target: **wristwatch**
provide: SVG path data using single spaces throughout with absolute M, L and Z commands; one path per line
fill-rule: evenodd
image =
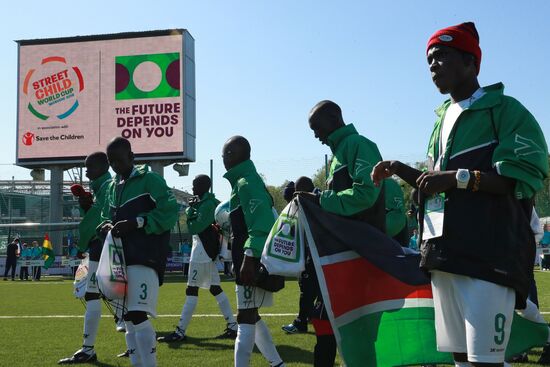
M 470 174 L 469 170 L 465 169 L 458 169 L 456 174 L 457 186 L 458 189 L 467 189 L 470 178 Z
M 246 256 L 250 257 L 254 257 L 254 253 L 253 252 L 251 249 L 246 249 L 244 253 L 245 255 Z
M 143 228 L 145 224 L 145 218 L 143 217 L 136 217 L 137 228 Z

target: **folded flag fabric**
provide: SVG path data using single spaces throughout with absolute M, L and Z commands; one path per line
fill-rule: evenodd
M 54 253 L 52 244 L 47 233 L 46 233 L 43 241 L 42 248 L 42 253 L 45 261 L 44 266 L 45 269 L 48 269 L 53 263 L 55 259 L 55 255 Z
M 299 199 L 299 220 L 305 231 L 307 243 L 311 251 L 323 298 L 338 345 L 340 354 L 346 366 L 400 366 L 426 364 L 452 364 L 452 354 L 437 351 L 436 344 L 433 301 L 429 275 L 419 268 L 419 253 L 402 247 L 396 242 L 375 228 L 361 221 L 353 220 L 326 212 L 307 200 Z M 548 338 L 548 326 L 544 323 L 530 321 L 516 314 L 513 321 L 511 339 L 507 349 L 507 355 L 512 355 L 535 346 L 543 346 Z

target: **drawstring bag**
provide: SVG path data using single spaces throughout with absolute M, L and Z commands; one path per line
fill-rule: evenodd
M 109 300 L 124 299 L 127 288 L 127 275 L 123 247 L 120 238 L 113 237 L 110 230 L 106 237 L 101 254 L 96 275 L 99 289 L 105 298 Z
M 298 219 L 298 205 L 297 200 L 292 200 L 283 210 L 276 220 L 271 230 L 264 247 L 261 258 L 261 262 L 265 267 L 269 274 L 274 275 L 297 277 L 304 271 L 305 267 L 304 249 L 303 230 L 299 224 Z
M 89 256 L 86 256 L 81 262 L 77 269 L 75 273 L 75 278 L 73 284 L 73 294 L 77 299 L 81 299 L 85 296 L 87 288 L 87 282 L 89 266 Z

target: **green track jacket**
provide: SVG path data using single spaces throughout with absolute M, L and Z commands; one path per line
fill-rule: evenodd
M 163 278 L 167 257 L 170 250 L 169 243 L 171 230 L 177 222 L 179 208 L 172 190 L 167 186 L 165 180 L 158 174 L 150 171 L 147 165 L 139 165 L 134 168 L 129 178 L 121 184 L 121 177 L 117 175 L 108 186 L 106 198 L 101 215 L 102 223 L 109 222 L 115 223 L 122 220 L 134 220 L 138 216 L 146 218 L 146 224 L 143 228 L 135 230 L 122 238 L 126 265 L 143 265 L 156 269 L 161 283 Z
M 382 160 L 381 156 L 376 144 L 363 136 L 359 135 L 352 123 L 338 129 L 328 136 L 328 144 L 333 154 L 328 180 L 329 189 L 322 192 L 320 198 L 320 206 L 327 211 L 339 215 L 353 217 L 363 220 L 385 232 L 385 221 L 384 194 L 380 187 L 375 187 L 371 179 L 370 174 L 374 165 Z
M 78 247 L 81 252 L 85 252 L 88 248 L 91 241 L 97 238 L 96 232 L 96 228 L 101 222 L 101 213 L 105 199 L 108 185 L 111 181 L 111 176 L 109 172 L 106 172 L 105 174 L 90 182 L 90 187 L 92 191 L 94 200 L 93 204 L 88 211 L 84 213 L 83 218 L 79 225 L 79 238 Z
M 514 193 L 507 195 L 497 195 L 485 192 L 459 189 L 451 189 L 446 192 L 443 232 L 443 236 L 423 243 L 421 249 L 422 256 L 421 265 L 427 269 L 437 269 L 448 272 L 465 275 L 516 289 L 517 308 L 523 308 L 531 280 L 535 247 L 534 239 L 530 226 L 534 192 L 543 187 L 543 181 L 548 174 L 548 150 L 544 136 L 535 118 L 514 98 L 503 95 L 504 86 L 500 83 L 483 88 L 486 93 L 460 114 L 451 131 L 445 149 L 440 146 L 440 131 L 450 100 L 436 110 L 437 118 L 428 148 L 428 168 L 433 171 L 436 161 L 440 161 L 440 170 L 456 170 L 460 168 L 485 172 L 493 172 L 514 179 L 516 183 Z
M 202 232 L 212 224 L 215 222 L 214 215 L 216 207 L 220 202 L 216 199 L 214 194 L 207 192 L 201 197 L 199 202 L 190 206 L 186 210 L 188 230 L 190 234 L 198 234 Z

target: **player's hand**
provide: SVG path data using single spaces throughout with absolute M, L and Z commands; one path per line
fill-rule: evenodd
M 123 221 L 118 221 L 113 227 L 111 231 L 112 235 L 119 238 L 126 235 L 131 232 L 137 229 L 137 222 L 134 220 L 121 220 Z
M 93 198 L 90 194 L 90 196 L 81 196 L 78 198 L 79 206 L 86 212 L 90 209 L 93 204 Z
M 317 205 L 320 205 L 320 196 L 316 194 L 309 192 L 300 191 L 296 191 L 295 193 L 294 191 L 293 197 L 300 197 L 312 202 Z
M 432 195 L 438 193 L 444 192 L 448 190 L 456 187 L 456 171 L 428 171 L 422 173 L 419 177 L 416 182 L 419 190 L 428 195 Z
M 79 250 L 77 253 L 76 257 L 79 259 L 84 259 L 86 257 L 84 252 L 83 252 Z
M 373 168 L 371 174 L 371 178 L 375 186 L 379 187 L 382 180 L 392 176 L 392 175 L 396 174 L 398 167 L 401 163 L 401 162 L 393 160 L 395 161 L 382 161 L 377 163 Z
M 243 262 L 240 271 L 240 278 L 244 286 L 253 286 L 256 279 L 259 267 L 259 258 L 252 257 L 248 256 L 244 256 Z
M 108 232 L 112 230 L 113 226 L 111 223 L 105 223 L 101 228 L 101 232 L 103 235 L 107 235 Z

